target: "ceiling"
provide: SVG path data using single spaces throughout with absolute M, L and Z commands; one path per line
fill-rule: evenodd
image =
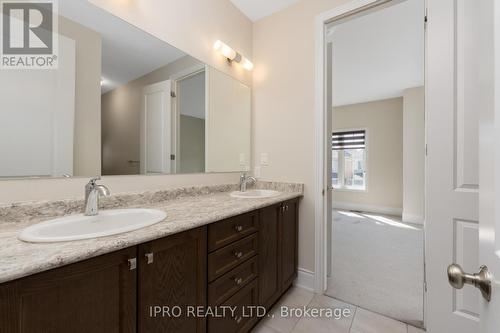
M 328 31 L 328 41 L 333 42 L 333 105 L 336 106 L 360 103 L 402 96 L 405 89 L 424 85 L 424 47 L 425 43 L 424 30 L 424 1 L 418 0 L 408 0 L 399 4 L 388 7 L 337 25 L 332 25 Z
M 232 3 L 251 20 L 254 22 L 259 20 L 274 13 L 282 10 L 290 6 L 299 1 L 300 0 L 231 0 Z
M 184 53 L 161 40 L 131 25 L 111 14 L 91 4 L 86 0 L 59 1 L 59 14 L 86 27 L 99 33 L 102 39 L 102 93 L 105 93 L 168 64 L 184 56 Z

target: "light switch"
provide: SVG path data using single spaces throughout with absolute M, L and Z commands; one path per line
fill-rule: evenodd
M 261 167 L 262 166 L 268 166 L 269 164 L 269 158 L 268 153 L 261 153 L 260 160 Z

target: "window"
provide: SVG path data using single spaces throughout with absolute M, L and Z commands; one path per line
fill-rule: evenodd
M 366 134 L 365 130 L 357 130 L 353 131 L 335 132 L 332 135 L 332 184 L 334 189 L 366 190 Z

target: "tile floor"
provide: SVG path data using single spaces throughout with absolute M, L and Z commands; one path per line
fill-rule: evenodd
M 366 333 L 424 333 L 425 331 L 383 316 L 346 303 L 341 302 L 333 298 L 323 295 L 317 295 L 304 289 L 294 287 L 286 294 L 282 298 L 273 308 L 266 319 L 265 317 L 254 329 L 251 333 Z M 287 308 L 306 309 L 342 309 L 345 315 L 340 319 L 335 319 L 335 315 L 328 317 L 328 314 L 314 318 L 303 316 L 290 316 L 284 317 L 280 315 L 281 307 Z

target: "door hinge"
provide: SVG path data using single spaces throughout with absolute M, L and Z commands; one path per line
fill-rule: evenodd
M 428 146 L 429 145 L 425 144 L 425 155 L 427 158 L 428 154 Z
M 177 97 L 175 91 L 171 91 L 171 94 L 170 94 L 172 98 L 176 98 Z
M 172 155 L 171 153 L 170 158 L 172 161 L 175 160 L 176 157 L 173 153 Z

